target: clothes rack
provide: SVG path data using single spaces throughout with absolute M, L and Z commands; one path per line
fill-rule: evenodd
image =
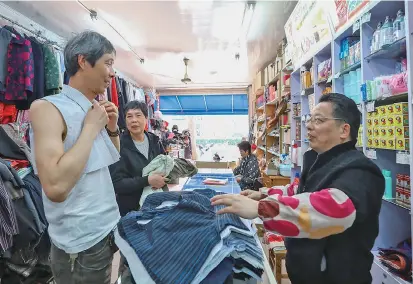
M 39 31 L 34 31 L 22 25 L 18 22 L 11 19 L 5 16 L 0 14 L 0 18 L 5 20 L 12 24 L 12 25 L 17 26 L 25 31 L 30 33 L 38 38 L 42 39 L 47 44 L 53 45 L 53 47 L 63 50 L 64 48 L 57 43 L 57 42 L 49 40 L 49 39 L 42 35 L 42 31 L 38 30 Z

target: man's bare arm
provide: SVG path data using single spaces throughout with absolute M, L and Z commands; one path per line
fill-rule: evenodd
M 51 200 L 55 202 L 63 202 L 80 178 L 87 162 L 90 154 L 94 139 L 99 131 L 92 123 L 85 124 L 77 141 L 73 147 L 65 153 L 62 138 L 65 127 L 63 118 L 58 110 L 50 103 L 46 101 L 39 100 L 33 103 L 30 109 L 30 116 L 33 129 L 35 149 L 35 159 L 39 177 L 46 196 Z

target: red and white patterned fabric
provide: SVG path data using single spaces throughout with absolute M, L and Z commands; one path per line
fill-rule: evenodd
M 268 196 L 259 202 L 258 212 L 260 217 L 263 221 L 265 229 L 287 237 L 318 239 L 343 232 L 352 226 L 356 217 L 356 210 L 354 205 L 350 198 L 338 188 L 329 188 L 316 192 L 296 194 L 298 187 L 297 183 L 284 186 L 278 186 L 270 188 L 262 188 L 261 193 Z

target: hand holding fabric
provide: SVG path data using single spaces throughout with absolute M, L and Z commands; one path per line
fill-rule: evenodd
M 107 101 L 102 101 L 98 103 L 101 104 L 99 105 L 105 109 L 108 116 L 108 122 L 107 126 L 109 130 L 114 132 L 117 130 L 118 114 L 118 109 L 114 103 Z
M 258 206 L 259 202 L 257 201 L 242 195 L 232 194 L 227 194 L 223 195 L 217 195 L 211 199 L 211 204 L 214 206 L 221 205 L 225 205 L 226 207 L 218 211 L 217 214 L 233 213 L 243 218 L 248 219 L 254 219 L 258 217 Z
M 156 173 L 155 173 L 148 176 L 148 181 L 151 186 L 156 189 L 158 189 L 162 188 L 165 184 L 165 177 L 163 175 Z

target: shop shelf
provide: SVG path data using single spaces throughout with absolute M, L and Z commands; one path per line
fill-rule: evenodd
M 365 57 L 365 60 L 368 61 L 375 59 L 398 59 L 406 55 L 406 37 L 403 38 L 398 40 L 389 45 L 383 47 L 379 50 L 372 53 Z

